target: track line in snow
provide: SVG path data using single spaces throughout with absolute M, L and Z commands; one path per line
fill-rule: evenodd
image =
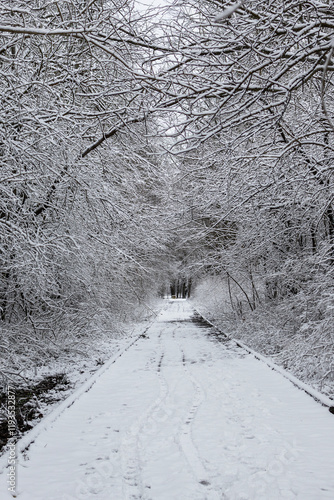
M 196 478 L 200 484 L 206 485 L 210 484 L 207 478 L 207 473 L 200 458 L 191 436 L 191 427 L 199 407 L 205 399 L 204 392 L 201 386 L 191 374 L 187 368 L 185 355 L 182 349 L 182 361 L 185 373 L 192 382 L 194 389 L 194 396 L 189 410 L 187 413 L 186 418 L 182 426 L 182 429 L 179 438 L 182 449 L 194 473 Z
M 141 476 L 142 466 L 140 455 L 140 437 L 142 433 L 152 433 L 155 429 L 155 420 L 154 416 L 159 410 L 168 395 L 168 385 L 161 373 L 161 367 L 164 356 L 164 352 L 162 350 L 156 369 L 156 373 L 159 380 L 160 390 L 159 396 L 130 427 L 122 439 L 120 450 L 121 450 L 121 461 L 123 473 L 123 496 L 124 500 L 139 500 L 145 498 L 145 491 Z M 161 334 L 158 338 L 161 349 Z
M 179 443 L 189 465 L 195 477 L 197 482 L 200 486 L 200 490 L 203 495 L 205 500 L 221 500 L 223 497 L 214 490 L 209 474 L 203 463 L 198 450 L 195 445 L 192 436 L 192 426 L 199 408 L 206 401 L 206 395 L 204 389 L 188 368 L 187 364 L 187 360 L 184 349 L 180 346 L 180 342 L 178 340 L 178 344 L 181 352 L 183 369 L 185 373 L 192 383 L 194 390 L 194 396 L 192 400 L 191 406 L 182 425 L 179 436 Z

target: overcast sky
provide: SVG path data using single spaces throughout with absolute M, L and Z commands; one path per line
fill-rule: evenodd
M 154 6 L 155 7 L 161 6 L 165 6 L 166 4 L 171 3 L 171 0 L 137 0 L 137 3 L 142 5 L 146 7 Z

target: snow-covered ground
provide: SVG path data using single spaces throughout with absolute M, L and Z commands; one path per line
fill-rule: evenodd
M 98 377 L 95 384 L 40 433 L 25 453 L 20 455 L 17 468 L 18 498 L 22 500 L 114 500 L 131 499 L 160 500 L 258 499 L 334 499 L 334 416 L 286 379 L 231 342 L 219 343 L 210 333 L 210 329 L 201 328 L 191 321 L 192 309 L 187 301 L 173 300 L 146 333 Z M 2 493 L 7 491 L 5 470 L 0 476 Z

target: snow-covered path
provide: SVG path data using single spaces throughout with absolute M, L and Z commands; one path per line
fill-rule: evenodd
M 230 342 L 220 343 L 210 334 L 210 329 L 201 328 L 190 320 L 192 309 L 186 301 L 173 300 L 147 332 L 147 337 L 140 339 L 100 376 L 91 389 L 82 396 L 49 427 L 39 435 L 26 453 L 26 461 L 21 457 L 18 469 L 18 497 L 22 500 L 102 500 L 143 499 L 147 500 L 262 499 L 334 499 L 334 416 L 281 376 Z

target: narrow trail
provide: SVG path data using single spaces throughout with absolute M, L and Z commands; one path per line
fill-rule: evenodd
M 190 303 L 180 300 L 167 302 L 165 309 L 150 329 L 103 374 L 89 390 L 39 435 L 24 456 L 19 456 L 17 498 L 24 500 L 222 500 L 334 499 L 334 416 L 292 384 L 231 342 L 219 343 L 210 327 L 202 327 L 193 320 Z M 1 491 L 7 490 L 2 481 Z M 1 473 L 0 480 L 6 479 Z

